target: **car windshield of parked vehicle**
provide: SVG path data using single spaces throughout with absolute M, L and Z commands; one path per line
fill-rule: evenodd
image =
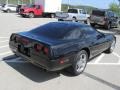
M 78 13 L 77 9 L 70 9 L 69 8 L 68 13 Z
M 73 25 L 69 24 L 71 25 L 67 24 L 63 24 L 57 23 L 58 24 L 52 23 L 49 24 L 44 25 L 40 27 L 38 27 L 36 28 L 29 32 L 31 32 L 31 33 L 39 35 L 45 37 L 55 39 L 62 39 L 60 40 L 67 39 L 74 39 L 78 37 L 78 34 L 81 34 L 77 32 L 74 30 L 78 27 Z
M 28 8 L 34 8 L 36 6 L 34 5 L 27 5 Z
M 101 16 L 105 16 L 105 11 L 95 10 L 93 10 L 92 13 L 92 15 Z

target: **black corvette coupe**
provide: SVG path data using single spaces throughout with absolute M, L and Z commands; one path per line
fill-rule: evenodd
M 69 72 L 70 70 L 74 75 L 78 75 L 83 72 L 86 66 L 87 62 L 90 59 L 103 52 L 110 53 L 112 52 L 115 47 L 116 40 L 115 36 L 114 36 L 110 34 L 102 33 L 96 30 L 88 25 L 83 24 L 79 23 L 67 22 L 52 22 L 41 26 L 40 26 L 36 28 L 29 31 L 17 33 L 14 33 L 11 35 L 9 45 L 12 51 L 17 55 L 24 58 L 25 59 L 32 63 L 49 71 L 55 71 L 67 68 L 69 68 Z

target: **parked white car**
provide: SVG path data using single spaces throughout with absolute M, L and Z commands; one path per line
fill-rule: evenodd
M 2 11 L 9 13 L 10 12 L 15 12 L 16 10 L 16 5 L 10 4 L 5 4 L 4 6 L 3 4 Z
M 86 24 L 88 20 L 88 18 L 91 16 L 88 14 L 87 13 L 85 10 L 81 9 L 68 9 L 68 12 L 67 13 L 61 12 L 57 12 L 56 15 L 57 19 L 58 17 L 58 21 L 75 21 L 73 22 L 78 21 L 84 21 Z

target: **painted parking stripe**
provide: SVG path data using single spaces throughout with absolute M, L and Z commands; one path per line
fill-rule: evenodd
M 120 58 L 120 55 L 116 54 L 118 53 L 113 52 L 114 55 Z
M 8 42 L 10 40 L 3 40 L 5 41 L 0 41 L 0 43 Z
M 10 51 L 8 52 L 0 53 L 0 57 L 1 56 L 9 54 L 12 54 L 12 52 Z
M 88 63 L 88 65 L 119 65 L 120 67 L 120 63 Z
M 5 39 L 10 37 L 0 37 L 0 39 Z
M 105 55 L 104 53 L 102 54 L 96 59 L 94 63 L 97 64 L 98 64 Z
M 5 46 L 0 46 L 0 49 L 10 46 L 8 45 L 3 45 Z
M 120 55 L 116 54 L 118 53 L 113 52 L 113 54 L 119 58 L 118 64 L 119 62 L 120 64 Z

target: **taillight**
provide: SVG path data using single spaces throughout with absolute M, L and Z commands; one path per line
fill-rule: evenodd
M 38 52 L 42 50 L 43 46 L 44 45 L 37 44 L 36 43 L 34 47 L 35 51 L 37 51 Z
M 49 49 L 46 47 L 40 44 L 35 44 L 34 48 L 36 52 L 44 52 L 42 53 L 48 56 L 49 54 Z
M 44 50 L 44 54 L 48 55 L 49 53 L 49 49 L 45 47 L 44 48 L 43 52 Z
M 29 40 L 23 38 L 22 37 L 21 42 L 25 45 L 29 44 Z

